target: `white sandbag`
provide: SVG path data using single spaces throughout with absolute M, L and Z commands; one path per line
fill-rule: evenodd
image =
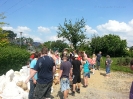
M 6 78 L 10 78 L 10 80 L 11 82 L 14 76 L 14 71 L 12 69 L 10 70 L 6 73 Z
M 3 76 L 0 76 L 0 93 L 2 93 L 5 86 L 6 78 L 5 80 L 5 75 L 1 75 Z

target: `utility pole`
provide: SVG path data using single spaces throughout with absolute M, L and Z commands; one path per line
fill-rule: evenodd
M 22 32 L 20 32 L 20 47 L 21 49 L 22 41 Z

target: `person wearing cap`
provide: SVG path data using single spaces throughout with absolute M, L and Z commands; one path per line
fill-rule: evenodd
M 77 87 L 77 92 L 80 93 L 80 89 L 81 75 L 82 65 L 80 61 L 78 60 L 78 56 L 76 53 L 74 57 L 76 58 L 72 61 L 72 65 L 73 79 L 73 83 L 72 96 L 75 96 L 75 92 L 76 82 L 78 86 Z

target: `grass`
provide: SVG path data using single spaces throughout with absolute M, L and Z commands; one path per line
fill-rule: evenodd
M 120 58 L 110 58 L 114 61 L 113 62 L 111 65 L 111 71 L 120 71 L 129 73 L 133 73 L 132 69 L 131 71 L 130 69 L 130 66 L 121 66 L 117 65 L 117 60 Z M 105 69 L 105 62 L 106 58 L 104 57 L 102 57 L 101 66 L 100 67 L 104 69 Z

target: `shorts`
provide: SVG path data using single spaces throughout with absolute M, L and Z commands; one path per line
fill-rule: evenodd
M 54 82 L 51 82 L 47 84 L 41 84 L 37 83 L 36 85 L 35 92 L 35 99 L 39 99 L 50 98 L 51 96 L 51 91 L 52 83 Z
M 106 66 L 106 74 L 110 73 L 110 66 Z
M 80 74 L 78 75 L 73 75 L 73 84 L 80 83 L 81 82 L 81 78 Z
M 88 73 L 84 73 L 84 77 L 86 77 L 90 78 L 90 72 L 86 72 Z
M 68 78 L 61 78 L 61 83 L 60 81 L 61 88 L 61 92 L 65 91 L 66 90 L 70 89 L 70 82 Z

